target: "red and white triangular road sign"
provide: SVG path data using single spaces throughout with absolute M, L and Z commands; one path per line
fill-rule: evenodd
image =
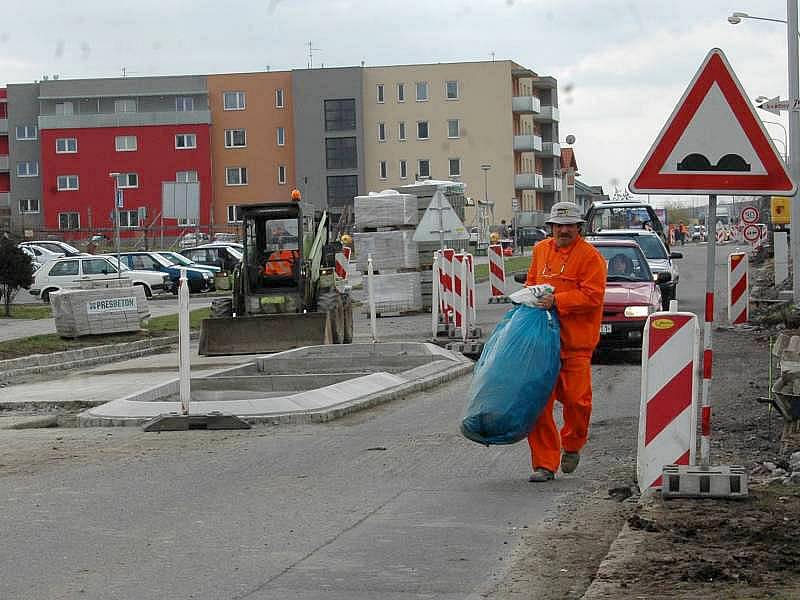
M 629 184 L 630 192 L 642 194 L 709 194 L 732 195 L 767 194 L 794 195 L 796 187 L 722 51 L 715 48 L 710 51 L 641 165 Z

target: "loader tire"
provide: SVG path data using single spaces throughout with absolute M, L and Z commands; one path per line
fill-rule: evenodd
M 220 318 L 231 317 L 233 313 L 233 303 L 232 298 L 223 297 L 225 298 L 216 298 L 212 300 L 211 307 L 211 314 L 212 318 Z
M 320 312 L 328 312 L 330 316 L 332 337 L 332 343 L 337 344 L 344 343 L 345 330 L 344 325 L 344 314 L 341 295 L 336 292 L 327 292 L 319 297 L 317 305 Z

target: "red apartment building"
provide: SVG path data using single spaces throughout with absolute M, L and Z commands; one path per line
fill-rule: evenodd
M 10 179 L 8 126 L 7 91 L 5 88 L 0 88 L 0 230 L 7 230 L 10 226 Z
M 210 223 L 212 187 L 211 174 L 210 115 L 205 77 L 188 76 L 102 80 L 66 80 L 41 82 L 39 101 L 40 172 L 44 230 L 67 239 L 86 239 L 90 234 L 101 233 L 111 238 L 114 226 L 114 172 L 123 197 L 119 223 L 122 238 L 141 236 L 144 228 L 152 236 L 159 235 L 163 224 L 165 236 L 174 237 L 195 223 L 162 218 L 162 182 L 198 182 L 200 191 L 200 223 Z

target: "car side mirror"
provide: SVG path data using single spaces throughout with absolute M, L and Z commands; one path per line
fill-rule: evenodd
M 518 273 L 514 274 L 514 279 L 516 282 L 524 284 L 526 282 L 527 278 L 527 273 Z
M 667 283 L 667 282 L 671 281 L 672 278 L 671 273 L 667 272 L 659 272 L 656 278 L 656 282 L 659 284 Z
M 670 259 L 681 259 L 683 258 L 683 254 L 680 252 L 671 252 L 669 256 Z

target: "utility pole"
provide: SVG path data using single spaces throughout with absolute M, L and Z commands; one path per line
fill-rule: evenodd
M 798 0 L 787 0 L 787 31 L 789 100 L 790 104 L 800 98 L 800 77 L 798 61 Z M 790 246 L 793 269 L 793 296 L 795 304 L 800 303 L 800 194 L 796 194 L 791 203 L 791 221 Z M 796 184 L 800 179 L 800 112 L 790 110 L 788 114 L 789 128 L 789 173 Z

